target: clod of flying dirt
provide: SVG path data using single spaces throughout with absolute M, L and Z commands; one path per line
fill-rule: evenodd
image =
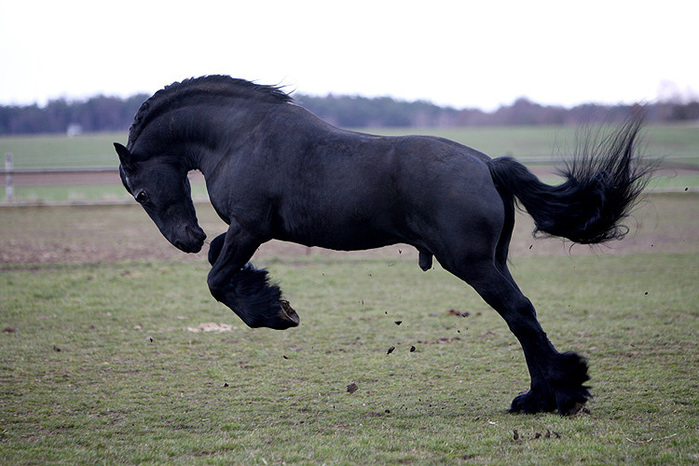
M 347 385 L 347 392 L 351 394 L 352 394 L 358 390 L 358 387 L 356 383 L 349 383 L 351 384 Z
M 535 437 L 533 438 L 537 439 L 541 438 L 542 434 L 538 432 L 536 432 L 535 435 Z
M 392 346 L 388 348 L 387 353 L 387 354 L 391 354 L 395 349 L 395 346 Z
M 230 387 L 229 386 L 229 384 L 228 383 L 224 383 L 223 387 L 226 388 Z
M 282 359 L 288 360 L 289 358 L 285 355 L 281 356 L 284 358 Z
M 410 352 L 414 352 L 416 351 L 416 347 L 413 345 L 412 347 L 411 345 Z
M 394 323 L 399 326 L 400 325 L 402 324 L 402 321 L 395 321 Z
M 60 352 L 61 350 L 61 348 L 55 345 L 54 344 L 53 349 L 56 352 Z
M 465 311 L 464 312 L 458 311 L 454 309 L 452 309 L 447 312 L 448 315 L 453 315 L 459 317 L 467 317 L 471 314 L 469 312 Z
M 515 428 L 515 430 L 513 430 L 513 440 L 518 441 L 520 437 L 518 432 Z

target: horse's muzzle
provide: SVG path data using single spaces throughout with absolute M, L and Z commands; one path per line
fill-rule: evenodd
M 186 253 L 197 253 L 202 249 L 206 235 L 202 229 L 198 225 L 195 227 L 185 227 L 183 236 L 172 241 L 172 244 L 180 250 Z

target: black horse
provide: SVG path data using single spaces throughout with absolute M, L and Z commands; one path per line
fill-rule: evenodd
M 407 242 L 419 250 L 419 266 L 424 270 L 431 268 L 433 256 L 446 269 L 473 287 L 503 318 L 522 345 L 531 378 L 531 391 L 515 398 L 509 411 L 531 413 L 556 410 L 563 415 L 576 413 L 590 397 L 586 361 L 575 353 L 558 353 L 537 321 L 534 307 L 518 288 L 506 265 L 515 215 L 515 197 L 534 219 L 538 232 L 564 237 L 578 243 L 597 243 L 623 236 L 626 230 L 618 225 L 641 192 L 647 170 L 635 162 L 634 149 L 641 123 L 634 117 L 598 145 L 583 143 L 573 162 L 562 169 L 567 181 L 555 188 L 539 181 L 529 170 L 510 157 L 492 159 L 471 148 L 442 138 L 421 136 L 384 137 L 343 130 L 326 123 L 298 105 L 279 88 L 221 76 L 209 76 L 171 84 L 155 94 L 141 106 L 130 129 L 127 147 L 115 142 L 123 184 L 172 244 L 184 252 L 200 252 L 206 236 L 198 224 L 186 173 L 197 168 L 204 174 L 211 203 L 230 228 L 210 243 L 208 284 L 212 295 L 232 309 L 248 326 L 282 329 L 298 325 L 300 319 L 275 285 L 270 284 L 266 272 L 248 263 L 260 244 L 275 239 L 339 250 L 360 250 Z

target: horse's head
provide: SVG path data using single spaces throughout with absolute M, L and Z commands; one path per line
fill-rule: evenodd
M 198 224 L 195 210 L 191 197 L 190 185 L 186 172 L 179 167 L 170 163 L 163 157 L 149 157 L 134 153 L 119 143 L 113 143 L 120 160 L 120 175 L 125 188 L 144 209 L 168 241 L 184 252 L 199 253 L 207 236 Z

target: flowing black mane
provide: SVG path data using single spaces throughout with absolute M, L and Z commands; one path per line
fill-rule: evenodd
M 129 131 L 129 137 L 128 148 L 132 146 L 147 124 L 166 111 L 182 104 L 185 100 L 195 96 L 211 96 L 250 99 L 271 103 L 288 103 L 293 101 L 292 97 L 283 91 L 280 86 L 262 85 L 245 80 L 221 75 L 213 75 L 196 78 L 192 78 L 173 83 L 160 90 L 142 104 L 135 117 Z

